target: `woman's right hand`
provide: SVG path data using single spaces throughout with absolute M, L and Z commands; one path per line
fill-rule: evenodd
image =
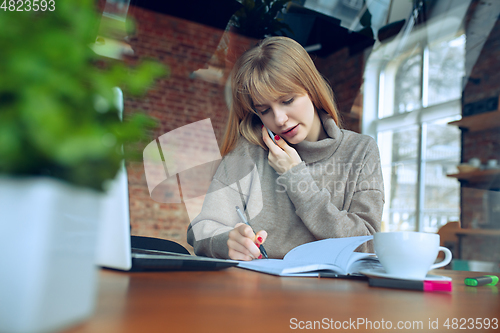
M 229 258 L 235 260 L 242 260 L 249 261 L 256 258 L 261 259 L 262 255 L 258 247 L 259 246 L 264 243 L 267 237 L 267 232 L 263 230 L 260 231 L 255 234 L 249 225 L 242 223 L 238 223 L 232 231 L 230 231 L 228 241 L 227 240 Z
M 293 167 L 301 163 L 302 159 L 296 150 L 290 146 L 286 141 L 282 139 L 277 135 L 275 137 L 276 145 L 269 136 L 266 128 L 262 125 L 262 135 L 264 143 L 266 144 L 269 150 L 268 158 L 269 164 L 279 175 L 281 175 Z

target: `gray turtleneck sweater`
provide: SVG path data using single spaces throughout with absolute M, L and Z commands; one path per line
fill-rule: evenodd
M 245 213 L 250 224 L 255 232 L 266 229 L 268 236 L 265 245 L 269 258 L 281 258 L 289 251 L 295 247 L 308 242 L 323 239 L 367 235 L 371 235 L 380 230 L 380 226 L 384 199 L 383 182 L 378 147 L 371 137 L 340 129 L 326 113 L 320 111 L 320 117 L 328 138 L 315 142 L 304 141 L 291 147 L 296 149 L 303 161 L 280 176 L 268 163 L 268 152 L 260 147 L 249 143 L 246 139 L 240 138 L 237 147 L 224 157 L 214 176 L 204 201 L 201 213 L 192 221 L 188 231 L 188 241 L 194 248 L 196 254 L 221 258 L 228 258 L 227 242 L 229 233 L 240 220 L 234 207 L 239 206 Z M 373 252 L 371 241 L 356 250 Z

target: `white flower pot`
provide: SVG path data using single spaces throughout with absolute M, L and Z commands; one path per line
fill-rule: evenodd
M 92 314 L 97 288 L 97 268 L 95 264 L 95 246 L 97 234 L 100 194 L 94 191 L 75 187 L 60 181 L 48 178 L 0 178 L 0 332 L 44 332 L 61 329 L 85 319 Z

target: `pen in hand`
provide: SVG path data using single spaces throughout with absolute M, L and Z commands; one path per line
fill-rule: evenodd
M 238 206 L 236 206 L 236 211 L 240 218 L 243 223 L 249 226 L 253 229 L 246 219 L 245 217 Z M 259 247 L 259 249 L 264 258 L 268 259 L 268 256 L 266 251 L 263 245 L 261 244 Z M 254 232 L 255 234 L 255 231 Z

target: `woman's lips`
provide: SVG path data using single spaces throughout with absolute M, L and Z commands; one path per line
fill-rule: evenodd
M 298 126 L 299 126 L 298 124 L 293 127 L 281 133 L 282 136 L 288 137 L 292 137 L 296 135 L 298 131 Z

